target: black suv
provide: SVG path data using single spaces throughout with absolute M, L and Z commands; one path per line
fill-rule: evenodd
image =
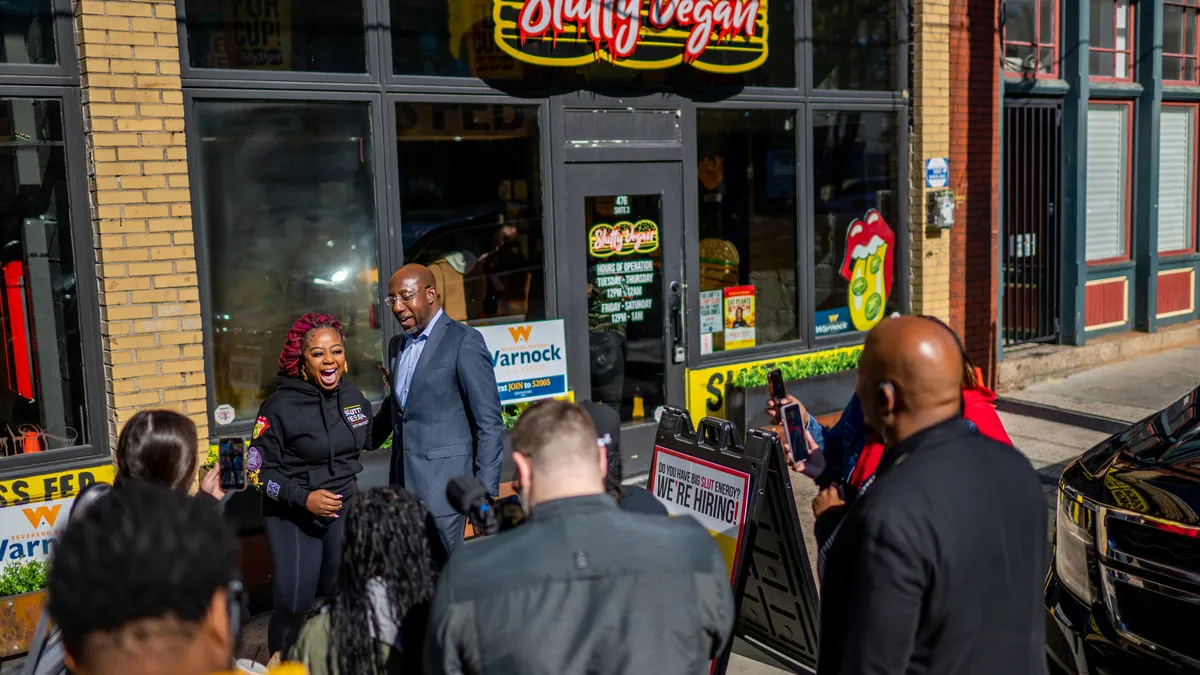
M 1200 672 L 1200 449 L 1200 388 L 1173 404 L 1092 448 L 1065 469 L 1058 487 L 1054 552 L 1045 592 L 1048 614 L 1047 651 L 1052 671 L 1105 675 L 1111 673 L 1173 673 Z

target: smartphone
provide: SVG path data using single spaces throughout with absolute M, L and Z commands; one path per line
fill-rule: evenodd
M 796 403 L 790 403 L 783 406 L 781 410 L 782 424 L 792 452 L 792 462 L 806 461 L 809 454 L 808 445 L 805 438 L 805 425 L 803 421 L 803 415 L 800 405 Z
M 247 488 L 246 449 L 244 439 L 237 437 L 227 437 L 219 439 L 219 453 L 218 460 L 220 475 L 220 488 L 226 492 L 241 491 Z
M 769 394 L 774 401 L 781 402 L 786 396 L 782 375 L 781 369 L 775 369 L 768 372 L 767 376 L 769 388 Z

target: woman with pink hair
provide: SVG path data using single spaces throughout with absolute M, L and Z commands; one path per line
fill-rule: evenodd
M 292 325 L 278 360 L 278 389 L 262 404 L 254 426 L 246 467 L 257 472 L 263 495 L 263 515 L 272 562 L 274 611 L 268 627 L 268 645 L 271 653 L 287 651 L 295 640 L 301 624 L 315 603 L 332 585 L 339 561 L 343 528 L 340 514 L 358 495 L 357 474 L 363 469 L 358 456 L 364 450 L 374 449 L 390 435 L 390 424 L 374 425 L 371 405 L 359 389 L 343 377 L 348 371 L 343 328 L 336 318 L 327 315 L 308 312 Z

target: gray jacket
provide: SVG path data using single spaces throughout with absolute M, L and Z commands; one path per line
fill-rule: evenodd
M 429 620 L 425 654 L 425 674 L 550 675 L 698 675 L 706 672 L 729 640 L 734 620 L 733 596 L 723 557 L 709 533 L 690 517 L 672 518 L 620 511 L 611 497 L 606 494 L 557 500 L 538 505 L 528 520 L 513 530 L 462 545 L 443 570 Z
M 390 483 L 402 486 L 416 495 L 427 505 L 434 517 L 455 515 L 445 496 L 447 482 L 456 476 L 473 475 L 481 480 L 493 496 L 498 495 L 503 455 L 503 421 L 491 356 L 480 332 L 443 314 L 433 326 L 413 373 L 406 407 L 400 408 L 397 391 L 388 397 L 384 414 L 390 411 L 394 431 Z M 394 337 L 389 347 L 389 366 L 395 375 L 405 336 Z

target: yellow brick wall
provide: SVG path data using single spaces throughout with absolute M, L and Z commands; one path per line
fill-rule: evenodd
M 141 409 L 164 408 L 186 413 L 198 425 L 203 445 L 208 434 L 201 320 L 187 168 L 175 2 L 171 0 L 83 0 L 76 4 L 75 16 L 80 59 L 89 168 L 90 196 L 99 283 L 109 428 L 113 438 L 129 417 Z
M 914 37 L 912 66 L 913 72 L 912 129 L 910 135 L 910 193 L 912 200 L 910 211 L 911 258 L 910 263 L 912 288 L 911 303 L 913 311 L 949 320 L 950 298 L 949 232 L 926 228 L 925 159 L 950 157 L 950 0 L 913 0 Z

